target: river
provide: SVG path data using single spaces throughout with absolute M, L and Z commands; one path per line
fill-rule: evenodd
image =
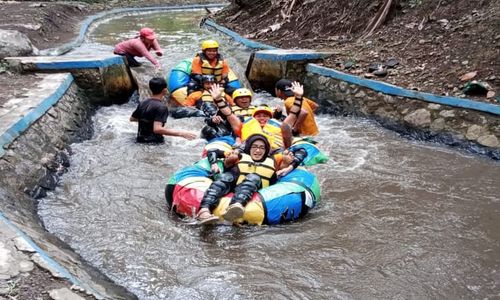
M 93 119 L 94 134 L 91 139 L 72 145 L 71 165 L 56 190 L 40 201 L 39 215 L 47 229 L 66 242 L 85 259 L 117 283 L 124 286 L 141 299 L 459 299 L 488 299 L 500 297 L 500 163 L 440 145 L 408 140 L 365 119 L 324 115 L 316 117 L 320 126 L 319 147 L 332 158 L 327 164 L 314 166 L 309 169 L 319 177 L 323 195 L 318 206 L 298 222 L 276 226 L 244 227 L 222 226 L 203 228 L 190 225 L 171 214 L 166 207 L 164 189 L 169 177 L 177 170 L 196 161 L 204 144 L 200 138 L 192 141 L 168 137 L 164 146 L 141 145 L 134 143 L 137 125 L 127 120 L 137 104 L 131 103 L 100 108 Z M 222 51 L 233 65 L 244 68 L 250 52 L 227 38 L 199 28 L 198 23 L 204 11 L 194 11 L 128 16 L 103 22 L 93 30 L 86 43 L 72 53 L 110 53 L 116 41 L 132 37 L 139 28 L 145 26 L 155 28 L 166 55 L 162 58 L 163 74 L 182 59 L 194 56 L 202 40 L 212 37 L 220 42 Z M 166 126 L 199 131 L 203 125 L 200 119 L 169 119 Z M 259 101 L 277 101 L 267 94 L 257 93 Z

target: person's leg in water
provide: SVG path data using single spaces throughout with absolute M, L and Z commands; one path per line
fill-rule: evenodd
M 200 225 L 208 225 L 217 223 L 219 220 L 219 218 L 211 213 L 217 206 L 221 197 L 226 194 L 231 190 L 231 187 L 235 180 L 234 175 L 229 172 L 221 174 L 219 178 L 211 184 L 209 188 L 206 191 L 202 199 L 197 217 Z
M 137 61 L 133 55 L 126 53 L 123 55 L 126 57 L 129 67 L 138 67 L 142 65 L 142 64 Z
M 242 217 L 244 213 L 244 207 L 249 201 L 252 197 L 255 192 L 261 187 L 262 181 L 259 175 L 255 174 L 250 174 L 245 177 L 242 183 L 235 187 L 235 192 L 231 200 L 230 204 L 225 212 L 222 216 L 225 220 L 232 222 Z

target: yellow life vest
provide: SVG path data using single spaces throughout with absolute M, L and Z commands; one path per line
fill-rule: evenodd
M 254 173 L 260 176 L 262 183 L 262 188 L 270 186 L 270 180 L 275 173 L 275 164 L 272 158 L 268 157 L 262 162 L 254 162 L 250 155 L 243 153 L 241 158 L 237 165 L 240 174 L 237 180 L 237 184 L 241 184 L 247 175 Z
M 233 114 L 239 117 L 239 116 L 243 116 L 245 119 L 253 116 L 253 113 L 255 109 L 255 106 L 252 106 L 252 105 L 247 108 L 242 108 L 236 105 L 235 105 L 231 107 Z
M 250 136 L 257 133 L 265 135 L 269 142 L 272 150 L 274 150 L 283 147 L 283 140 L 282 133 L 279 122 L 273 119 L 269 120 L 264 127 L 261 127 L 259 123 L 256 119 L 252 117 L 244 121 L 241 131 L 241 139 L 244 141 Z
M 222 79 L 223 61 L 222 57 L 218 53 L 217 58 L 217 64 L 214 66 L 212 66 L 203 53 L 198 54 L 202 62 L 201 70 L 203 75 L 214 75 L 217 82 L 220 82 Z
M 214 100 L 210 92 L 205 90 L 202 95 L 200 99 L 204 102 L 214 102 Z M 223 92 L 221 92 L 221 96 L 225 99 L 227 98 L 226 94 Z

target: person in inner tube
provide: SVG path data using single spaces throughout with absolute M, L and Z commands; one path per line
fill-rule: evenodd
M 156 77 L 149 80 L 149 86 L 152 93 L 151 97 L 139 103 L 139 104 L 130 117 L 130 122 L 138 122 L 138 131 L 136 141 L 140 143 L 164 143 L 164 135 L 182 137 L 189 140 L 195 139 L 198 135 L 193 132 L 165 127 L 168 115 L 168 109 L 163 100 L 167 92 L 167 84 L 164 78 Z
M 316 102 L 304 97 L 304 98 L 301 110 L 295 123 L 292 128 L 293 136 L 313 136 L 318 134 L 319 130 L 315 120 L 314 113 L 319 106 Z M 275 92 L 276 96 L 283 100 L 287 114 L 289 114 L 290 110 L 294 103 L 295 97 L 292 87 L 293 82 L 287 79 L 280 79 L 275 85 Z M 281 107 L 276 107 L 274 114 L 274 118 L 280 119 L 282 116 L 282 111 Z
M 203 90 L 199 91 L 195 91 L 189 94 L 186 99 L 186 106 L 193 106 L 197 108 L 197 109 L 201 109 L 202 104 L 205 102 L 213 102 L 213 98 L 210 92 L 211 87 L 216 83 L 215 76 L 213 75 L 202 75 Z M 235 105 L 231 97 L 223 92 L 222 91 L 222 96 L 229 105 Z
M 229 67 L 227 61 L 219 52 L 219 43 L 214 40 L 206 40 L 201 43 L 201 52 L 194 57 L 192 61 L 190 79 L 187 92 L 189 94 L 196 90 L 202 90 L 202 75 L 214 75 L 217 83 L 224 87 L 225 87 L 228 81 Z
M 294 95 L 293 102 L 288 115 L 282 123 L 272 119 L 272 110 L 268 107 L 261 107 L 254 110 L 252 118 L 248 118 L 243 121 L 234 114 L 223 98 L 218 84 L 213 85 L 210 91 L 216 105 L 221 113 L 231 125 L 234 132 L 243 142 L 251 135 L 255 133 L 262 133 L 267 135 L 273 151 L 280 149 L 288 149 L 292 143 L 292 129 L 297 121 L 302 108 L 303 100 L 303 86 L 297 82 L 293 82 L 291 89 Z
M 217 159 L 224 158 L 224 172 L 212 183 L 205 193 L 201 202 L 197 218 L 200 224 L 205 225 L 218 223 L 219 219 L 211 213 L 219 203 L 220 198 L 232 190 L 234 190 L 234 194 L 228 207 L 222 216 L 225 221 L 234 222 L 243 217 L 245 205 L 249 202 L 255 192 L 260 189 L 276 183 L 278 176 L 284 176 L 298 166 L 299 166 L 307 154 L 302 148 L 294 155 L 291 151 L 285 152 L 279 163 L 270 154 L 271 148 L 266 136 L 259 134 L 254 134 L 247 139 L 243 145 L 243 151 L 236 149 L 229 153 L 225 153 L 221 150 L 210 150 L 207 155 L 213 173 L 221 173 L 217 164 Z

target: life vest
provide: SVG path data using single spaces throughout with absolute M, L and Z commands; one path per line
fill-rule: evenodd
M 270 186 L 270 181 L 275 172 L 275 164 L 273 159 L 269 157 L 262 162 L 255 162 L 252 160 L 250 155 L 243 153 L 241 158 L 237 165 L 240 174 L 237 180 L 237 185 L 243 181 L 247 175 L 254 173 L 260 176 L 262 183 L 262 188 Z
M 199 53 L 198 55 L 200 58 L 202 62 L 201 70 L 203 75 L 214 75 L 217 82 L 219 82 L 222 80 L 223 60 L 222 56 L 219 54 L 216 56 L 217 62 L 215 66 L 212 66 L 206 57 L 203 53 Z
M 199 99 L 204 102 L 214 102 L 212 97 L 209 91 L 204 90 L 200 98 Z M 233 102 L 232 98 L 225 93 L 221 91 L 221 95 L 226 101 L 229 105 L 233 105 L 234 102 Z
M 236 105 L 235 105 L 231 107 L 233 114 L 239 117 L 239 116 L 243 116 L 244 118 L 251 117 L 252 117 L 253 113 L 255 109 L 255 106 L 252 105 L 247 108 L 242 108 Z
M 264 127 L 261 127 L 259 123 L 256 119 L 252 117 L 245 120 L 242 126 L 241 131 L 241 138 L 243 141 L 247 139 L 251 135 L 259 133 L 265 135 L 269 142 L 272 150 L 277 149 L 283 147 L 283 140 L 282 133 L 279 122 L 275 120 L 271 119 L 268 121 Z
M 202 96 L 199 98 L 204 102 L 213 102 L 214 99 L 213 98 L 210 93 L 210 92 L 205 90 L 204 92 L 203 90 Z

